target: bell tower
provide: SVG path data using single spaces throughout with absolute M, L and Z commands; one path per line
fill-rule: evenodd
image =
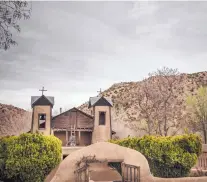
M 43 93 L 44 91 L 48 91 L 43 89 L 45 88 L 43 86 L 42 90 L 38 90 L 42 92 L 42 95 L 40 96 L 32 96 L 31 98 L 32 116 L 32 121 L 31 132 L 33 133 L 37 132 L 41 133 L 45 135 L 51 135 L 52 132 L 51 127 L 52 114 L 52 110 L 54 103 L 54 97 L 49 96 L 45 96 Z
M 91 110 L 93 114 L 94 118 L 94 126 L 92 136 L 92 143 L 107 141 L 112 138 L 112 134 L 111 117 L 111 108 L 113 105 L 111 100 L 102 96 L 99 96 L 95 97 L 91 97 L 89 100 L 89 107 Z

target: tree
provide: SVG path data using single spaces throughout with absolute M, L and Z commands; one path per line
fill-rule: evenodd
M 149 78 L 142 81 L 141 85 L 137 91 L 137 95 L 136 95 L 139 108 L 139 119 L 146 122 L 146 126 L 138 126 L 139 129 L 144 130 L 149 134 L 153 134 L 165 136 L 170 135 L 174 135 L 180 130 L 182 125 L 180 121 L 184 118 L 180 108 L 180 101 L 177 97 L 179 91 L 182 90 L 181 83 L 183 78 L 180 74 L 177 69 L 172 69 L 165 67 L 152 73 L 149 73 Z
M 187 104 L 189 120 L 188 121 L 189 126 L 190 126 L 194 129 L 194 133 L 196 131 L 199 131 L 203 133 L 205 145 L 207 142 L 207 87 L 201 87 L 197 90 L 197 94 L 195 95 L 189 95 L 187 98 Z
M 182 116 L 183 116 L 179 107 L 180 105 L 180 100 L 176 98 L 178 94 L 182 89 L 182 85 L 180 84 L 182 81 L 182 76 L 178 71 L 177 69 L 173 69 L 165 67 L 163 68 L 158 70 L 150 75 L 152 77 L 157 78 L 154 85 L 157 98 L 154 98 L 154 100 L 158 100 L 159 104 L 156 115 L 156 120 L 157 118 L 158 124 L 159 134 L 162 135 L 166 136 L 170 133 L 170 129 L 173 129 L 172 135 L 176 134 L 180 129 L 181 127 L 181 122 L 183 118 Z
M 157 134 L 157 128 L 156 119 L 158 115 L 157 115 L 160 103 L 157 95 L 156 96 L 157 92 L 154 91 L 153 83 L 153 79 L 145 79 L 140 85 L 140 86 L 137 91 L 137 100 L 140 111 L 139 115 L 142 120 L 139 129 L 140 129 L 146 132 L 150 135 L 153 134 Z
M 20 27 L 18 23 L 18 21 L 22 19 L 26 19 L 30 18 L 30 14 L 31 8 L 29 8 L 29 3 L 26 1 L 0 1 L 0 49 L 4 49 L 5 50 L 9 49 L 11 45 L 16 45 L 17 43 L 12 37 L 12 29 L 14 29 L 20 32 Z

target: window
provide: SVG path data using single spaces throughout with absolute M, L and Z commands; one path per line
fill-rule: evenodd
M 99 125 L 105 125 L 105 112 L 99 112 Z
M 39 114 L 39 119 L 38 128 L 41 129 L 45 129 L 46 127 L 46 114 Z

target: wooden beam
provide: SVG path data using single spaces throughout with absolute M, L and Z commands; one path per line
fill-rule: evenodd
M 62 128 L 58 129 L 53 129 L 53 131 L 68 131 L 65 129 L 60 129 Z
M 79 135 L 78 139 L 79 143 L 80 146 L 81 140 L 81 131 L 78 131 Z
M 92 132 L 92 129 L 76 129 L 76 131 L 83 131 Z
M 66 147 L 68 143 L 68 131 L 66 129 Z
M 85 131 L 92 132 L 92 127 L 91 129 L 89 128 L 77 128 L 79 129 L 75 129 L 75 131 Z M 71 129 L 53 129 L 53 131 L 71 131 Z

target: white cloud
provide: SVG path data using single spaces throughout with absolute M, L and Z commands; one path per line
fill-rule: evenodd
M 55 96 L 56 103 L 55 108 L 77 105 L 88 100 L 89 97 L 95 95 L 100 87 L 106 89 L 115 82 L 140 80 L 146 76 L 148 72 L 154 71 L 158 67 L 166 66 L 177 68 L 182 72 L 195 72 L 207 69 L 206 59 L 207 57 L 206 52 L 207 40 L 206 36 L 207 28 L 206 22 L 207 18 L 206 10 L 207 6 L 207 2 L 134 2 L 33 2 L 32 18 L 21 22 L 22 33 L 14 35 L 19 44 L 6 52 L 0 50 L 0 102 L 9 103 L 25 108 L 29 107 L 30 100 L 30 96 L 39 94 L 39 88 L 44 85 L 48 90 L 48 94 Z

